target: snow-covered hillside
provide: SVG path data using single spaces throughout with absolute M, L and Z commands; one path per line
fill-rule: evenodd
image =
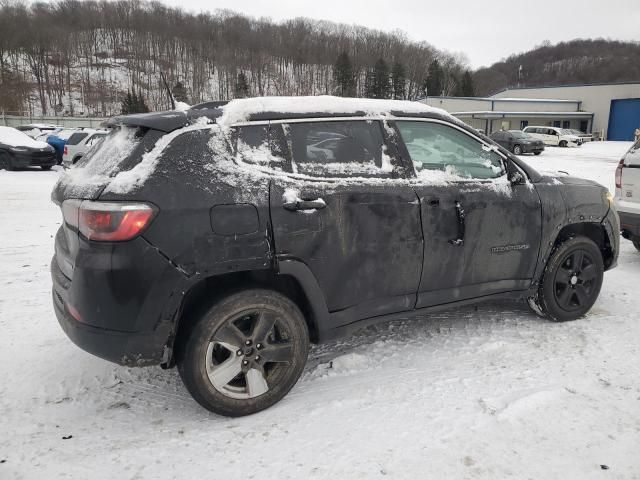
M 441 313 L 368 328 L 350 338 L 313 348 L 304 376 L 284 400 L 262 413 L 239 419 L 223 418 L 206 412 L 190 398 L 174 370 L 122 368 L 93 357 L 70 343 L 56 322 L 50 298 L 49 264 L 61 213 L 48 197 L 60 171 L 0 172 L 0 366 L 0 479 L 179 479 L 202 478 L 463 479 L 640 479 L 640 298 L 636 291 L 640 278 L 640 255 L 628 241 L 623 241 L 618 268 L 606 273 L 602 293 L 592 312 L 582 320 L 561 324 L 543 321 L 521 304 L 499 303 Z M 612 189 L 616 163 L 629 144 L 604 142 L 573 149 L 548 148 L 540 157 L 522 157 L 543 170 L 562 170 L 599 181 Z

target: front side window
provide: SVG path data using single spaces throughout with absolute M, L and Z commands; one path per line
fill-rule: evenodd
M 397 121 L 398 127 L 414 166 L 419 177 L 424 176 L 430 171 L 442 171 L 459 177 L 471 179 L 488 179 L 500 177 L 505 174 L 502 158 L 490 148 L 460 130 L 440 123 L 415 121 Z
M 334 121 L 294 123 L 283 125 L 292 154 L 292 169 L 296 173 L 319 177 L 389 177 L 392 171 L 391 158 L 387 155 L 380 124 L 376 121 L 356 120 L 358 121 Z

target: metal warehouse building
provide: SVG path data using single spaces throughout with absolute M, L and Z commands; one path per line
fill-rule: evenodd
M 619 83 L 617 84 L 598 84 L 529 88 L 515 88 L 507 89 L 489 97 L 427 97 L 423 102 L 435 107 L 443 108 L 475 128 L 480 129 L 488 133 L 502 129 L 521 129 L 528 125 L 552 126 L 575 129 L 594 134 L 594 137 L 610 140 L 633 140 L 634 130 L 640 126 L 640 83 Z

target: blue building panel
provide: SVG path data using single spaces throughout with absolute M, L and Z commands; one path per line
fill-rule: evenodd
M 622 141 L 630 141 L 634 139 L 634 132 L 636 128 L 640 128 L 640 98 L 632 98 L 630 99 L 617 99 L 611 101 L 609 121 L 607 136 L 607 140 Z

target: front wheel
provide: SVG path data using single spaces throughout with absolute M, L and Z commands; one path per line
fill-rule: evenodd
M 13 166 L 12 165 L 11 160 L 8 154 L 4 154 L 0 153 L 0 170 L 6 169 L 5 170 L 9 171 L 13 170 Z
M 513 148 L 513 153 L 516 155 L 521 155 L 522 153 L 522 147 L 519 145 L 515 145 Z
M 534 155 L 538 156 L 539 155 L 543 152 L 538 151 L 533 153 L 535 154 Z
M 596 244 L 588 238 L 579 236 L 566 240 L 557 247 L 552 254 L 546 267 L 536 296 L 529 299 L 529 303 L 533 310 L 540 315 L 555 321 L 564 321 L 573 320 L 581 317 L 589 311 L 597 299 L 602 285 L 604 269 L 602 255 Z
M 52 166 L 41 166 L 41 169 L 45 171 L 47 171 L 51 170 Z
M 309 348 L 309 336 L 307 326 L 301 311 L 291 300 L 279 293 L 270 290 L 252 289 L 229 295 L 216 303 L 199 317 L 189 332 L 179 336 L 176 355 L 178 370 L 185 385 L 195 400 L 207 409 L 219 414 L 234 417 L 255 413 L 269 407 L 284 397 L 294 385 L 303 371 Z
M 637 251 L 640 251 L 640 240 L 633 240 L 632 242 Z
M 567 141 L 564 140 L 559 142 L 559 146 L 563 148 L 566 148 L 568 145 Z

